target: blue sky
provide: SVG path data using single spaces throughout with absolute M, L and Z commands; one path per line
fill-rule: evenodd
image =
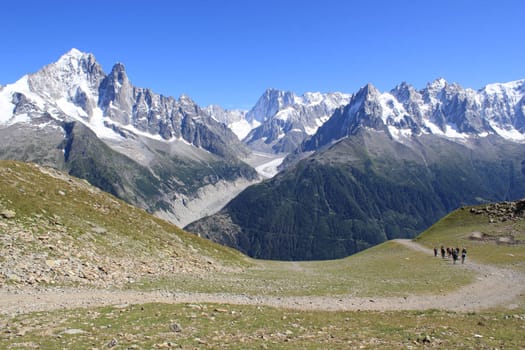
M 148 87 L 161 94 L 177 97 L 184 92 L 201 105 L 218 104 L 226 108 L 251 108 L 267 87 L 290 90 L 300 94 L 309 91 L 339 91 L 351 93 L 370 82 L 382 91 L 388 91 L 404 80 L 419 89 L 438 77 L 476 89 L 493 82 L 503 82 L 525 78 L 525 0 L 478 1 L 456 0 L 427 1 L 277 0 L 198 0 L 98 1 L 19 0 L 3 2 L 0 8 L 2 32 L 0 48 L 0 84 L 5 85 L 54 61 L 72 48 L 93 53 L 107 73 L 115 62 L 123 62 L 133 84 L 140 87 Z

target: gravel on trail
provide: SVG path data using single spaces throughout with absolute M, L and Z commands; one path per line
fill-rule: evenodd
M 300 310 L 341 311 L 373 310 L 380 311 L 437 309 L 464 312 L 478 311 L 494 307 L 506 307 L 511 309 L 519 306 L 516 300 L 525 294 L 525 275 L 517 271 L 476 263 L 469 261 L 469 263 L 457 267 L 474 270 L 477 274 L 475 282 L 452 292 L 442 292 L 431 295 L 408 295 L 404 297 L 391 297 L 315 296 L 291 297 L 238 295 L 223 293 L 201 293 L 158 291 L 148 292 L 82 288 L 56 288 L 4 287 L 0 289 L 0 314 L 13 315 L 38 311 L 47 311 L 61 309 L 86 308 L 110 305 L 118 305 L 141 304 L 153 302 L 168 303 L 207 303 L 249 305 L 259 305 Z M 413 241 L 400 239 L 395 241 L 409 248 L 430 254 L 434 253 L 430 250 Z

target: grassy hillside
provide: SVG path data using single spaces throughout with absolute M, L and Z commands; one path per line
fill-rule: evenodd
M 0 348 L 79 349 L 201 349 L 210 348 L 233 349 L 259 348 L 264 349 L 353 349 L 462 348 L 466 349 L 521 348 L 525 342 L 525 299 L 516 300 L 512 310 L 501 308 L 476 312 L 460 312 L 431 309 L 418 311 L 317 311 L 294 308 L 293 304 L 274 307 L 256 304 L 259 297 L 273 296 L 276 300 L 312 298 L 337 303 L 347 298 L 362 297 L 368 303 L 377 303 L 384 297 L 439 294 L 452 291 L 476 280 L 474 272 L 423 252 L 412 250 L 396 242 L 387 242 L 344 259 L 329 261 L 289 262 L 250 260 L 236 252 L 190 235 L 96 189 L 85 182 L 52 170 L 25 163 L 0 162 L 0 282 L 1 290 L 31 284 L 122 286 L 131 291 L 138 290 L 141 297 L 150 290 L 193 293 L 198 292 L 216 293 L 226 299 L 229 294 L 241 295 L 255 305 L 239 305 L 198 302 L 132 304 L 123 299 L 119 305 L 25 313 L 0 310 Z M 417 241 L 429 247 L 440 244 L 468 246 L 471 259 L 523 271 L 525 245 L 515 243 L 523 240 L 524 220 L 511 216 L 515 203 L 501 206 L 497 212 L 490 206 L 461 209 L 449 215 L 418 237 Z M 472 232 L 481 232 L 486 241 L 473 241 L 468 238 Z M 511 233 L 515 244 L 497 242 L 498 237 L 508 240 Z M 97 277 L 89 275 L 95 266 Z
M 149 275 L 127 287 L 143 290 L 152 290 L 159 289 L 180 292 L 226 293 L 283 297 L 324 296 L 336 297 L 341 296 L 364 297 L 403 297 L 410 294 L 432 294 L 442 289 L 443 284 L 455 283 L 449 290 L 453 290 L 471 282 L 475 275 L 469 271 L 455 269 L 453 275 L 449 262 L 436 261 L 433 257 L 406 248 L 395 242 L 386 242 L 345 259 L 324 261 L 292 262 L 253 260 L 254 266 L 244 269 L 243 273 L 219 272 L 207 275 L 203 281 L 203 276 L 188 274 L 178 274 L 159 279 Z
M 515 202 L 507 202 L 477 206 L 464 207 L 449 214 L 415 239 L 416 241 L 429 247 L 437 246 L 466 247 L 471 258 L 481 262 L 518 269 L 525 271 L 525 216 L 524 212 L 525 200 Z
M 35 313 L 26 315 L 18 315 L 10 320 L 0 341 L 0 347 L 7 349 L 169 349 L 385 349 L 522 349 L 524 342 L 523 334 L 525 318 L 525 312 L 496 311 L 480 313 L 458 313 L 434 310 L 423 312 L 330 312 L 300 311 L 259 306 L 244 306 L 194 303 L 177 305 L 151 304 Z
M 248 264 L 241 254 L 187 233 L 90 185 L 85 181 L 74 178 L 52 169 L 30 164 L 11 161 L 0 161 L 0 284 L 75 284 L 120 285 L 133 281 L 143 275 L 161 276 L 177 272 L 199 272 L 237 269 Z

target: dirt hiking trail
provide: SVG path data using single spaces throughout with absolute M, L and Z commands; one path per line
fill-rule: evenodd
M 520 296 L 525 295 L 525 273 L 467 261 L 468 263 L 456 267 L 473 270 L 477 273 L 475 282 L 452 292 L 430 295 L 418 295 L 403 297 L 369 297 L 365 298 L 346 296 L 335 297 L 331 296 L 321 297 L 314 296 L 298 297 L 255 296 L 220 293 L 186 293 L 163 291 L 146 292 L 81 288 L 75 289 L 63 288 L 49 289 L 23 288 L 19 289 L 3 287 L 0 291 L 0 314 L 11 315 L 36 311 L 93 307 L 112 305 L 140 304 L 153 302 L 168 303 L 210 303 L 248 305 L 259 305 L 302 310 L 339 311 L 374 310 L 378 311 L 401 310 L 416 310 L 437 309 L 466 312 L 498 307 L 517 308 Z M 394 242 L 432 256 L 434 251 L 410 240 L 398 239 Z

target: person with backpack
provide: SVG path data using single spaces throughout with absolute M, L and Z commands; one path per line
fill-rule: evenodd
M 459 250 L 455 249 L 452 249 L 452 251 L 453 263 L 456 264 L 456 262 L 459 258 Z
M 467 254 L 467 251 L 465 247 L 463 247 L 461 254 L 462 265 L 463 264 L 464 264 Z

